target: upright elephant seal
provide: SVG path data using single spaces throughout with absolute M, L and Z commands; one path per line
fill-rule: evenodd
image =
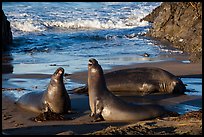
M 104 74 L 107 86 L 108 89 L 112 92 L 133 92 L 138 94 L 139 95 L 145 95 L 154 93 L 169 94 L 182 94 L 186 91 L 186 87 L 180 79 L 169 72 L 165 70 L 159 68 L 153 67 L 140 67 L 138 68 L 126 69 L 114 71 Z M 76 93 L 86 93 L 88 92 L 88 88 L 89 87 L 85 86 L 81 87 L 74 89 L 75 94 Z
M 116 96 L 107 89 L 106 82 L 104 76 L 103 71 L 101 67 L 95 59 L 90 59 L 88 65 L 88 87 L 89 99 L 89 103 L 91 110 L 91 115 L 95 120 L 99 119 L 103 119 L 107 121 L 127 121 L 136 120 L 136 121 L 154 118 L 162 115 L 165 114 L 166 110 L 162 107 L 158 105 L 137 105 L 128 103 Z
M 47 112 L 48 110 L 55 113 L 65 113 L 71 110 L 71 102 L 68 94 L 65 88 L 63 80 L 64 69 L 60 67 L 59 67 L 52 76 L 50 82 L 46 91 L 38 92 L 31 92 L 20 97 L 16 104 L 23 108 L 36 112 Z

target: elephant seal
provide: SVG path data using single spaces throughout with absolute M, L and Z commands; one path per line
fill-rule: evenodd
M 107 84 L 108 88 L 112 91 L 128 91 L 137 92 L 140 94 L 144 95 L 154 93 L 164 93 L 171 94 L 169 93 L 176 94 L 183 94 L 186 89 L 186 88 L 182 81 L 178 78 L 172 74 L 167 71 L 160 68 L 152 67 L 140 67 L 142 68 L 137 68 L 120 70 L 112 72 L 106 74 L 106 78 L 108 82 Z
M 71 102 L 68 94 L 65 88 L 63 80 L 64 69 L 61 67 L 59 67 L 54 73 L 52 76 L 49 84 L 47 90 L 40 92 L 31 92 L 20 97 L 16 103 L 19 106 L 25 109 L 40 113 L 41 112 L 48 112 L 48 110 L 52 112 L 60 114 L 61 113 L 65 113 L 71 110 Z
M 148 119 L 154 118 L 162 115 L 165 114 L 166 110 L 162 107 L 158 105 L 149 104 L 143 105 L 129 104 L 131 103 L 126 102 L 120 98 L 116 96 L 111 92 L 107 89 L 106 83 L 102 68 L 101 67 L 95 59 L 90 59 L 88 65 L 88 83 L 89 103 L 91 111 L 91 117 L 94 117 L 95 120 L 101 120 L 103 119 L 107 121 L 129 121 L 134 120 L 138 121 Z
M 133 92 L 139 95 L 145 95 L 154 93 L 167 94 L 182 94 L 186 91 L 186 87 L 180 79 L 169 72 L 160 68 L 152 67 L 138 67 L 140 68 L 136 68 L 126 69 L 114 71 L 104 74 L 107 86 L 108 89 L 112 92 Z M 81 87 L 72 90 L 76 93 L 87 93 L 88 91 L 88 85 Z

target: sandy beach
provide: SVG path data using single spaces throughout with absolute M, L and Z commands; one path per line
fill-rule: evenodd
M 202 114 L 201 110 L 196 116 L 198 117 L 187 117 L 187 119 L 173 120 L 176 117 L 167 117 L 137 122 L 138 121 L 124 122 L 106 122 L 108 121 L 93 122 L 93 118 L 89 117 L 90 110 L 88 102 L 88 95 L 79 95 L 71 94 L 71 98 L 72 108 L 75 113 L 64 115 L 66 120 L 53 121 L 37 122 L 30 120 L 32 117 L 36 117 L 38 114 L 28 111 L 22 109 L 16 106 L 13 100 L 6 95 L 2 94 L 2 133 L 10 135 L 28 135 L 65 135 L 92 134 L 133 134 L 137 135 L 142 134 L 154 134 L 152 135 L 162 134 L 166 135 L 173 134 L 202 134 Z M 176 95 L 157 95 L 139 96 L 127 94 L 119 94 L 120 97 L 127 101 L 134 102 L 149 102 L 159 104 L 164 106 L 168 108 L 173 111 L 178 111 L 180 106 L 186 104 L 194 106 L 202 107 L 202 96 Z M 111 70 L 105 71 L 105 73 L 115 70 L 129 68 L 149 66 L 159 67 L 164 69 L 172 73 L 177 76 L 181 77 L 202 78 L 202 64 L 198 63 L 199 64 L 184 63 L 177 61 L 166 61 L 164 62 L 147 63 L 113 67 Z M 71 80 L 86 84 L 87 78 L 87 71 L 82 72 L 78 72 L 70 75 L 65 78 L 71 78 Z M 17 75 L 11 74 L 3 74 L 3 80 L 7 80 L 10 78 L 18 77 L 29 78 L 46 78 L 50 76 L 44 75 L 37 74 L 27 75 L 21 74 Z M 14 88 L 11 84 L 10 89 Z

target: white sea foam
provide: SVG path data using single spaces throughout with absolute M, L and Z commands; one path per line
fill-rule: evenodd
M 176 49 L 171 50 L 173 49 L 163 49 L 161 48 L 160 50 L 165 52 L 174 53 L 178 53 L 183 54 L 184 52 L 180 50 Z
M 15 21 L 16 22 L 11 22 L 11 25 L 12 29 L 17 30 L 18 30 L 26 32 L 31 32 L 40 31 L 44 31 L 45 29 L 45 28 L 41 26 L 43 25 L 38 25 L 38 22 L 30 21 L 21 22 Z
M 94 29 L 126 29 L 130 28 L 147 26 L 148 22 L 144 21 L 140 22 L 140 20 L 150 12 L 154 8 L 159 5 L 159 3 L 154 6 L 150 4 L 126 3 L 126 4 L 118 2 L 116 3 L 97 3 L 94 5 L 99 7 L 98 9 L 90 4 L 88 4 L 84 7 L 79 8 L 75 7 L 78 5 L 69 6 L 71 5 L 66 3 L 65 2 L 64 7 L 59 7 L 50 3 L 47 4 L 43 3 L 38 7 L 32 2 L 29 7 L 22 4 L 20 4 L 20 8 L 18 11 L 14 9 L 9 9 L 9 12 L 5 12 L 8 18 L 11 23 L 12 30 L 17 31 L 29 32 L 44 31 L 49 30 L 54 28 L 65 29 L 75 29 L 80 30 L 89 29 L 93 30 Z M 56 7 L 54 11 L 53 12 L 53 8 Z M 117 7 L 111 7 L 115 5 Z M 50 4 L 50 8 L 49 5 Z
M 67 21 L 61 22 L 63 21 L 48 21 L 44 22 L 44 25 L 48 27 L 56 27 L 72 29 L 116 29 L 131 28 L 139 26 L 143 26 L 147 25 L 147 22 L 143 22 L 139 23 L 135 21 L 126 21 L 120 20 L 116 21 L 108 20 L 107 22 L 103 22 L 96 19 L 97 20 L 82 20 L 78 19 L 77 21 L 70 21 L 72 22 Z
M 15 21 L 11 22 L 11 25 L 12 29 L 27 32 L 44 31 L 51 28 L 55 28 L 70 29 L 77 29 L 81 30 L 86 29 L 121 29 L 132 28 L 140 26 L 144 26 L 148 25 L 148 23 L 144 21 L 143 22 L 139 22 L 136 20 L 120 20 L 116 21 L 108 20 L 107 22 L 103 22 L 96 19 L 97 20 L 81 20 L 79 19 L 75 21 L 43 21 L 45 22 L 39 21 L 40 22 L 36 21 L 27 20 L 23 22 L 21 21 Z

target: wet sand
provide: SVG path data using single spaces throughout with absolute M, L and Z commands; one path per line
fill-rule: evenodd
M 157 119 L 149 120 L 138 122 L 134 121 L 128 122 L 108 122 L 104 121 L 98 122 L 93 122 L 89 115 L 90 111 L 88 101 L 88 95 L 78 95 L 72 94 L 70 95 L 73 109 L 76 113 L 70 114 L 66 114 L 64 117 L 68 119 L 71 118 L 74 120 L 53 121 L 39 122 L 35 122 L 29 119 L 38 115 L 38 114 L 24 110 L 20 108 L 15 105 L 13 100 L 6 95 L 2 94 L 2 134 L 19 134 L 23 135 L 26 134 L 33 135 L 33 134 L 56 135 L 86 134 L 94 133 L 101 130 L 100 134 L 106 134 L 111 133 L 104 129 L 113 127 L 125 134 L 145 134 L 145 132 L 148 134 L 158 134 L 158 132 L 148 132 L 152 129 L 156 129 L 165 134 L 202 134 L 202 119 L 191 119 L 180 121 L 180 123 L 176 122 L 172 122 L 171 118 L 167 119 Z M 179 104 L 185 104 L 197 106 L 202 106 L 202 96 L 197 96 L 181 95 L 177 96 L 173 95 L 153 95 L 142 97 L 134 95 L 120 94 L 120 97 L 127 101 L 134 102 L 155 103 L 160 104 L 170 109 L 170 110 L 177 111 Z M 149 63 L 137 64 L 125 66 L 117 66 L 110 70 L 105 71 L 105 73 L 115 70 L 127 68 L 139 67 L 150 66 L 159 67 L 164 69 L 178 76 L 183 77 L 202 77 L 202 64 L 185 64 L 180 62 L 174 61 L 167 61 L 165 62 Z M 22 74 L 3 74 L 2 81 L 7 80 L 12 77 L 25 78 L 45 78 L 50 77 L 46 74 L 44 75 L 38 74 L 32 74 L 28 75 Z M 67 77 L 74 81 L 82 83 L 86 83 L 87 79 L 87 72 L 85 71 L 83 72 L 79 72 L 72 74 Z M 123 129 L 129 127 L 127 128 L 131 128 L 131 131 L 125 130 Z M 8 88 L 16 88 L 9 84 Z M 138 130 L 138 125 L 142 127 L 141 130 Z M 172 124 L 167 124 L 170 120 Z M 119 132 L 115 132 L 115 134 L 119 134 Z M 148 125 L 155 125 L 153 126 L 147 126 Z

